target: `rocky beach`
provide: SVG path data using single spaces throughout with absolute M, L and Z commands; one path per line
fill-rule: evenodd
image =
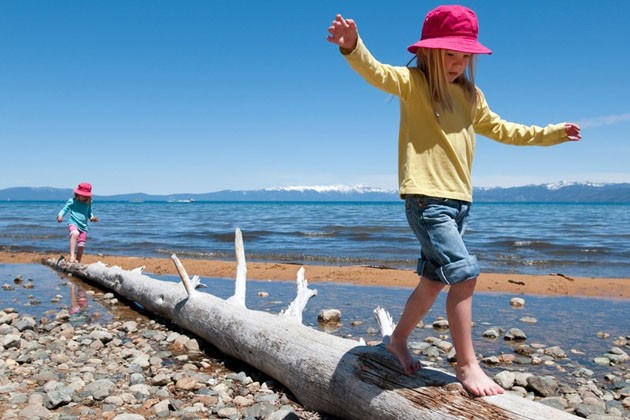
M 2 335 L 0 366 L 0 409 L 3 419 L 19 418 L 66 419 L 101 418 L 109 419 L 180 418 L 281 419 L 285 418 L 326 419 L 326 414 L 306 411 L 281 384 L 240 362 L 223 355 L 210 345 L 172 324 L 121 301 L 107 291 L 85 285 L 78 279 L 59 280 L 66 289 L 73 284 L 83 288 L 88 298 L 105 308 L 87 315 L 75 302 L 67 305 L 62 292 L 52 298 L 51 309 L 36 317 L 30 316 L 16 305 L 0 308 L 0 328 Z M 508 328 L 483 323 L 477 326 L 487 340 L 506 340 L 514 352 L 483 353 L 479 358 L 499 384 L 507 390 L 581 417 L 598 420 L 628 418 L 630 411 L 630 373 L 628 369 L 629 333 L 616 334 L 603 330 L 588 339 L 605 342 L 605 351 L 584 355 L 580 346 L 564 347 L 538 340 L 530 341 L 520 325 L 538 322 L 531 316 Z M 409 344 L 425 365 L 449 370 L 453 357 L 447 321 L 439 317 L 425 320 L 417 329 L 423 331 L 423 339 Z M 3 278 L 1 294 L 8 296 L 37 285 L 37 279 L 25 278 Z M 367 278 L 351 270 L 367 270 L 363 267 L 320 267 L 331 281 L 344 281 L 343 275 Z M 249 273 L 279 270 L 295 271 L 295 265 L 262 264 Z M 36 262 L 40 255 L 4 255 L 4 262 Z M 412 273 L 374 269 L 382 279 L 405 277 Z M 516 292 L 518 296 L 509 301 L 514 309 L 528 304 L 529 295 Z M 202 266 L 216 268 L 224 263 L 197 261 L 189 271 L 196 274 Z M 556 283 L 574 285 L 581 280 L 552 276 Z M 512 275 L 511 287 L 523 287 L 516 282 L 528 283 L 530 279 Z M 115 261 L 130 269 L 139 261 L 131 258 Z M 588 358 L 595 368 L 586 367 L 575 361 L 577 357 Z M 153 266 L 168 270 L 168 261 L 152 260 Z M 613 292 L 623 296 L 626 290 L 622 282 L 620 291 Z M 621 318 L 622 330 L 627 329 L 627 321 Z M 375 338 L 367 344 L 378 345 L 380 341 Z M 318 270 L 307 266 L 307 273 Z M 39 303 L 31 296 L 33 307 Z M 355 327 L 361 329 L 361 321 Z

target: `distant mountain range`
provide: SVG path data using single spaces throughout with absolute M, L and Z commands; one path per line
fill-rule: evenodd
M 155 201 L 163 202 L 228 201 L 366 201 L 370 202 L 383 201 L 395 201 L 399 199 L 398 191 L 361 186 L 330 185 L 332 186 L 300 186 L 278 187 L 255 190 L 226 190 L 200 194 L 180 193 L 165 195 L 153 195 L 142 193 L 135 193 L 104 196 L 95 194 L 95 201 L 123 201 L 132 202 Z M 581 183 L 559 182 L 558 183 L 512 187 L 474 188 L 474 200 L 478 202 L 583 202 L 630 203 L 630 183 Z M 72 189 L 64 189 L 45 187 L 15 187 L 0 190 L 0 201 L 64 201 L 73 195 Z

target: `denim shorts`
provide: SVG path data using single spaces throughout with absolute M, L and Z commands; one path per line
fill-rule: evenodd
M 410 226 L 420 243 L 421 251 L 418 261 L 417 271 L 420 276 L 449 285 L 455 284 L 478 277 L 480 271 L 477 258 L 469 254 L 463 240 L 466 223 L 470 208 L 470 202 L 419 195 L 406 195 L 405 204 L 407 219 Z

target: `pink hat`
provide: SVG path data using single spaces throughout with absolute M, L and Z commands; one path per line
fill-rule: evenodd
M 478 31 L 478 24 L 476 14 L 471 10 L 465 7 L 457 5 L 442 5 L 428 12 L 425 18 L 420 40 L 407 48 L 409 52 L 416 54 L 419 48 L 444 49 L 467 53 L 482 54 L 490 54 L 493 52 L 477 41 Z
M 74 190 L 74 194 L 75 193 L 82 196 L 91 197 L 92 195 L 92 188 L 91 184 L 84 182 L 78 185 L 78 187 Z

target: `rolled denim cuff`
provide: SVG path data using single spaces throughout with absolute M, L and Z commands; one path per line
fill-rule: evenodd
M 442 282 L 442 280 L 437 276 L 436 271 L 436 267 L 434 266 L 428 261 L 419 257 L 417 265 L 417 272 L 419 276 L 426 278 L 430 280 L 435 281 Z
M 448 285 L 453 285 L 468 280 L 473 279 L 478 277 L 480 273 L 478 262 L 476 256 L 470 256 L 468 258 L 443 266 L 436 271 L 442 282 Z

